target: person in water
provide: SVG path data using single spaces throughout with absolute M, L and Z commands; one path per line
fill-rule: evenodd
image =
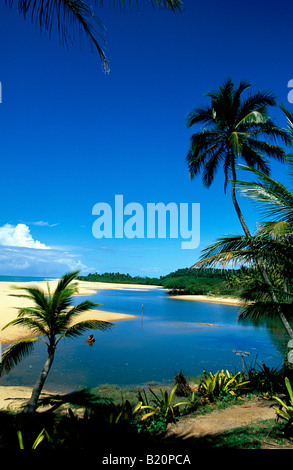
M 93 335 L 92 334 L 88 336 L 88 340 L 86 340 L 90 343 L 96 342 L 95 341 L 95 339 Z

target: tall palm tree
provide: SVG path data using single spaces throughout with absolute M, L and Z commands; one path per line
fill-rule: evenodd
M 80 33 L 84 33 L 89 40 L 92 50 L 97 51 L 101 59 L 104 70 L 109 73 L 109 65 L 105 53 L 100 43 L 104 41 L 102 32 L 106 29 L 94 12 L 92 5 L 82 0 L 63 0 L 59 1 L 51 0 L 22 0 L 18 2 L 19 14 L 25 18 L 30 17 L 32 23 L 36 24 L 40 31 L 51 35 L 52 28 L 56 26 L 60 36 L 61 42 L 68 46 L 75 34 L 74 26 L 78 27 Z M 151 4 L 163 8 L 169 9 L 174 12 L 178 12 L 182 10 L 183 5 L 181 0 L 149 0 Z M 118 3 L 121 8 L 125 6 L 125 0 L 109 1 L 109 5 Z M 104 0 L 93 0 L 94 6 L 103 6 Z M 5 0 L 5 4 L 12 6 L 14 0 Z M 136 0 L 137 8 L 140 2 Z M 129 0 L 129 6 L 131 6 L 131 0 Z
M 86 300 L 80 303 L 76 306 L 72 305 L 72 297 L 77 291 L 77 283 L 75 281 L 79 272 L 77 271 L 66 274 L 60 279 L 53 294 L 51 294 L 48 283 L 48 295 L 46 295 L 41 288 L 35 287 L 30 287 L 20 288 L 26 293 L 15 296 L 27 299 L 33 302 L 34 307 L 24 307 L 19 310 L 18 317 L 6 325 L 3 329 L 11 325 L 21 325 L 31 330 L 34 335 L 40 335 L 40 336 L 18 341 L 9 346 L 3 353 L 2 358 L 2 371 L 8 372 L 25 357 L 32 352 L 36 341 L 41 341 L 46 345 L 48 353 L 47 359 L 33 389 L 31 396 L 23 411 L 26 413 L 35 411 L 37 406 L 37 402 L 53 362 L 55 355 L 56 348 L 60 340 L 64 338 L 73 338 L 82 334 L 89 329 L 98 329 L 103 331 L 112 328 L 112 323 L 96 320 L 85 320 L 74 324 L 75 318 L 79 315 L 94 308 L 99 304 Z
M 204 127 L 192 135 L 190 141 L 190 149 L 186 158 L 191 179 L 202 171 L 203 184 L 208 187 L 212 184 L 216 173 L 222 165 L 224 172 L 224 190 L 226 191 L 229 179 L 232 179 L 231 191 L 232 199 L 238 218 L 247 237 L 250 233 L 237 201 L 234 181 L 237 179 L 236 166 L 241 157 L 246 164 L 263 172 L 268 175 L 270 170 L 266 157 L 274 158 L 282 162 L 286 159 L 286 152 L 277 143 L 278 139 L 289 145 L 292 141 L 288 131 L 277 126 L 268 115 L 268 107 L 276 104 L 274 96 L 268 91 L 258 91 L 245 97 L 243 95 L 252 85 L 242 80 L 237 88 L 229 77 L 218 90 L 207 93 L 212 102 L 208 105 L 196 108 L 187 116 L 187 127 L 202 124 Z M 272 140 L 270 144 L 266 139 Z

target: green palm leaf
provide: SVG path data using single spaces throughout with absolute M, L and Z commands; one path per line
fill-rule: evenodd
M 256 202 L 264 217 L 269 217 L 273 220 L 281 222 L 293 223 L 293 194 L 282 184 L 274 180 L 270 177 L 262 172 L 254 168 L 242 165 L 238 167 L 244 171 L 248 171 L 252 174 L 258 177 L 258 182 L 238 181 L 234 182 L 241 195 L 251 198 L 255 202 Z
M 31 338 L 29 339 L 24 339 L 20 341 L 15 342 L 6 349 L 4 351 L 2 355 L 1 370 L 1 376 L 4 370 L 7 373 L 24 358 L 28 356 L 32 352 L 34 348 L 34 344 L 39 338 Z
M 40 0 L 18 0 L 18 7 L 19 14 L 28 19 L 38 27 L 41 33 L 48 34 L 51 38 L 51 33 L 56 29 L 59 35 L 61 43 L 69 49 L 69 45 L 75 37 L 75 28 L 77 27 L 82 36 L 88 39 L 91 49 L 99 54 L 103 67 L 104 71 L 109 73 L 110 69 L 104 50 L 104 45 L 105 41 L 103 35 L 105 31 L 105 27 L 94 11 L 93 6 L 82 0 L 60 0 L 56 1 Z M 178 12 L 182 11 L 183 7 L 181 0 L 149 0 L 152 5 Z M 120 7 L 124 7 L 126 2 L 123 0 L 117 0 L 109 3 L 114 5 L 118 3 Z M 103 0 L 94 0 L 94 5 L 104 6 Z M 13 0 L 5 0 L 6 5 L 13 6 Z M 128 0 L 129 6 L 131 6 L 131 0 Z M 135 3 L 139 5 L 138 0 Z
M 57 344 L 58 343 L 60 339 L 67 338 L 74 338 L 78 336 L 81 336 L 82 334 L 90 329 L 98 330 L 102 331 L 106 331 L 111 329 L 113 325 L 112 323 L 98 320 L 85 320 L 73 325 L 73 326 L 69 327 L 61 334 L 56 343 Z

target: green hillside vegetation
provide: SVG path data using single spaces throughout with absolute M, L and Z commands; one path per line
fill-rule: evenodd
M 169 290 L 169 293 L 174 295 L 178 294 L 185 295 L 205 295 L 209 294 L 214 295 L 237 296 L 239 293 L 239 286 L 234 287 L 230 280 L 231 278 L 236 276 L 237 271 L 233 270 L 229 270 L 213 269 L 209 268 L 205 269 L 198 269 L 182 268 L 177 270 L 159 278 L 155 278 L 135 276 L 130 276 L 129 274 L 113 273 L 107 273 L 101 274 L 95 273 L 84 276 L 78 276 L 80 280 L 96 282 L 122 283 L 154 285 L 160 286 Z
M 95 282 L 117 283 L 134 284 L 160 285 L 161 285 L 160 279 L 156 278 L 145 277 L 135 276 L 134 277 L 129 274 L 115 273 L 111 273 L 107 272 L 102 274 L 95 273 L 91 273 L 86 276 L 79 276 L 78 278 L 79 280 Z

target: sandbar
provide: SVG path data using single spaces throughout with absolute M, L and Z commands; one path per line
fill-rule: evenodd
M 171 295 L 170 298 L 180 300 L 197 301 L 229 305 L 240 306 L 244 305 L 244 303 L 241 299 L 233 298 L 222 296 L 197 295 Z

